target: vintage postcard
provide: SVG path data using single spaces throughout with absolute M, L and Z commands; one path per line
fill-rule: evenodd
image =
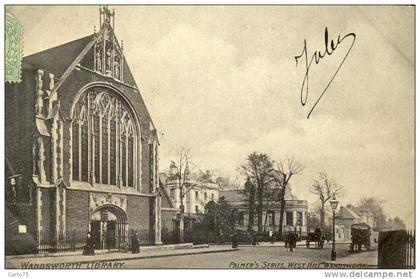
M 415 264 L 415 5 L 361 6 L 203 5 L 4 5 L 5 59 L 5 105 L 4 202 L 5 268 L 22 270 L 45 269 L 329 269 L 373 270 L 406 269 L 394 276 L 409 277 Z

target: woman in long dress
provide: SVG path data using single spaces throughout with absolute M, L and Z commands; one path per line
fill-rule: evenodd
M 137 231 L 135 231 L 132 237 L 132 253 L 139 253 L 139 241 Z

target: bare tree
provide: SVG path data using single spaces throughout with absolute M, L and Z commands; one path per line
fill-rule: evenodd
M 279 203 L 280 199 L 280 188 L 275 186 L 277 186 L 277 184 L 273 182 L 271 185 L 270 189 L 264 193 L 264 199 L 266 203 L 265 207 L 267 208 L 264 219 L 264 233 L 266 230 L 268 219 L 269 208 L 270 209 L 271 209 L 275 207 L 276 203 Z
M 187 194 L 195 187 L 200 183 L 200 179 L 192 179 L 191 171 L 189 166 L 193 165 L 190 158 L 190 149 L 184 148 L 186 147 L 181 147 L 177 155 L 178 157 L 176 162 L 172 162 L 172 166 L 176 167 L 177 171 L 170 176 L 169 179 L 177 181 L 177 187 L 179 191 L 180 207 L 180 218 L 179 239 L 182 243 L 184 239 L 184 216 L 185 210 L 184 201 Z
M 280 193 L 279 197 L 280 201 L 280 213 L 279 232 L 281 236 L 283 232 L 283 223 L 285 207 L 285 193 L 290 181 L 293 176 L 301 174 L 304 168 L 302 165 L 293 159 L 288 158 L 277 163 L 277 168 L 274 173 L 273 179 L 279 188 L 280 189 Z
M 335 181 L 329 178 L 326 173 L 320 172 L 318 178 L 314 180 L 311 187 L 310 192 L 318 196 L 320 203 L 319 211 L 320 215 L 320 226 L 323 230 L 325 226 L 325 206 L 329 200 L 335 196 L 341 196 L 342 192 L 342 187 L 335 183 Z

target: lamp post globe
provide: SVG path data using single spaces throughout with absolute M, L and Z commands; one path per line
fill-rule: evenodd
M 330 199 L 330 204 L 333 211 L 335 211 L 337 209 L 339 201 L 338 203 L 338 201 L 335 196 L 335 194 L 332 199 L 331 201 Z

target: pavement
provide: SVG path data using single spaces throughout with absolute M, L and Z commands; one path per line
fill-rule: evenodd
M 96 251 L 96 255 L 82 255 L 81 251 L 77 252 L 51 255 L 39 255 L 30 257 L 26 256 L 6 256 L 6 268 L 17 269 L 53 269 L 58 268 L 62 269 L 73 268 L 124 268 L 124 265 L 112 264 L 110 262 L 147 259 L 169 257 L 214 253 L 229 252 L 238 250 L 228 246 L 220 246 L 210 247 L 207 245 L 201 245 L 197 247 L 166 249 L 147 249 L 146 247 L 140 248 L 140 253 L 135 254 L 124 252 L 106 252 Z
M 96 251 L 96 255 L 90 256 L 81 255 L 81 252 L 66 254 L 57 253 L 52 255 L 20 256 L 6 256 L 6 268 L 27 269 L 93 269 L 166 268 L 248 268 L 256 269 L 267 268 L 283 269 L 306 268 L 312 269 L 327 268 L 333 269 L 348 268 L 359 269 L 376 268 L 377 262 L 377 250 L 357 252 L 350 252 L 347 244 L 336 244 L 337 257 L 336 261 L 330 261 L 331 244 L 326 244 L 322 250 L 312 247 L 308 249 L 303 243 L 299 243 L 292 253 L 283 243 L 276 243 L 260 242 L 258 246 L 246 245 L 240 245 L 236 250 L 229 245 L 194 245 L 190 244 L 166 245 L 147 247 L 141 247 L 139 254 L 119 252 Z

